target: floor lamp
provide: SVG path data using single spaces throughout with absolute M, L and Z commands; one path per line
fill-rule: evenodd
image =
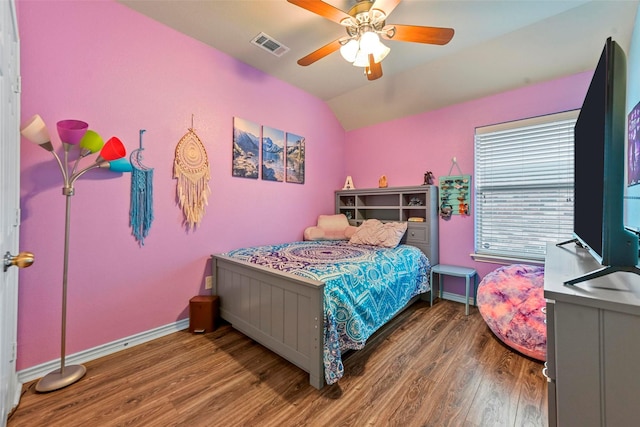
M 69 241 L 70 211 L 70 200 L 74 193 L 74 184 L 77 179 L 90 170 L 98 168 L 108 168 L 117 172 L 131 171 L 131 163 L 124 158 L 126 151 L 122 142 L 117 137 L 112 137 L 105 143 L 98 133 L 88 129 L 88 124 L 78 120 L 62 120 L 57 123 L 58 134 L 62 143 L 64 153 L 63 161 L 53 148 L 47 127 L 39 115 L 35 115 L 21 127 L 21 134 L 27 139 L 35 143 L 52 154 L 56 161 L 62 174 L 63 180 L 62 192 L 66 200 L 62 292 L 61 356 L 60 368 L 49 373 L 39 380 L 35 389 L 40 392 L 48 392 L 62 388 L 74 383 L 83 377 L 87 369 L 82 365 L 65 366 L 67 285 Z M 77 171 L 81 159 L 98 152 L 100 152 L 92 164 Z M 69 152 L 75 148 L 79 151 L 72 167 L 69 162 Z

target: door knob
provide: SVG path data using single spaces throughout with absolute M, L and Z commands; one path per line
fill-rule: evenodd
M 6 272 L 10 266 L 16 266 L 20 268 L 24 268 L 28 267 L 32 265 L 34 261 L 34 254 L 29 252 L 21 252 L 15 256 L 11 255 L 10 252 L 6 252 L 4 259 L 4 271 Z

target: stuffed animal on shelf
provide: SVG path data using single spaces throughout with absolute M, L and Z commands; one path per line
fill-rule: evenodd
M 424 180 L 423 185 L 433 185 L 433 175 L 431 171 L 427 171 L 424 175 Z

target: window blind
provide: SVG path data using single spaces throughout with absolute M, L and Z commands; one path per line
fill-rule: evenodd
M 573 227 L 574 161 L 574 127 L 579 111 L 572 111 L 479 128 L 475 131 L 475 254 L 498 257 L 540 260 L 544 258 L 546 243 L 567 240 L 572 237 Z

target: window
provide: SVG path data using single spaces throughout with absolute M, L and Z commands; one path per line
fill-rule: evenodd
M 475 131 L 475 257 L 480 260 L 501 259 L 539 261 L 544 259 L 547 242 L 558 242 L 572 238 L 573 226 L 574 156 L 574 127 L 579 111 L 572 111 L 479 128 Z

